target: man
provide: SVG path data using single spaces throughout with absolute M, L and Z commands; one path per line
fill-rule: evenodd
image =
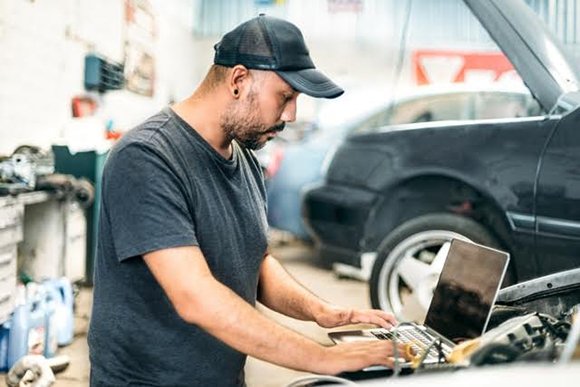
M 316 321 L 321 327 L 334 327 L 354 323 L 369 323 L 389 328 L 395 321 L 391 314 L 375 310 L 349 310 L 329 305 L 300 286 L 267 251 L 265 190 L 260 168 L 251 150 L 259 148 L 295 119 L 297 98 L 301 91 L 315 97 L 333 98 L 342 94 L 342 90 L 314 67 L 300 32 L 294 25 L 282 20 L 261 15 L 231 30 L 216 46 L 214 64 L 205 79 L 191 97 L 159 113 L 125 135 L 111 152 L 104 171 L 99 245 L 95 273 L 94 301 L 89 337 L 92 386 L 243 386 L 246 354 L 293 369 L 325 374 L 333 374 L 377 364 L 392 365 L 393 345 L 389 342 L 357 343 L 332 347 L 325 347 L 281 326 L 259 313 L 254 307 L 256 300 L 274 310 L 298 319 Z

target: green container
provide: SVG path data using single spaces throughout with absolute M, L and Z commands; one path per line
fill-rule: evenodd
M 85 281 L 88 286 L 93 284 L 94 263 L 96 256 L 96 252 L 98 237 L 98 225 L 101 200 L 101 187 L 103 167 L 108 153 L 99 153 L 95 151 L 89 151 L 79 152 L 72 154 L 67 146 L 53 145 L 52 148 L 55 160 L 55 172 L 57 173 L 73 175 L 78 178 L 83 177 L 91 181 L 95 188 L 95 198 L 94 203 L 86 210 L 87 222 L 87 248 Z

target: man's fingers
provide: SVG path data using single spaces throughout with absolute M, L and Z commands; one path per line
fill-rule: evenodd
M 392 325 L 386 320 L 380 316 L 373 314 L 366 314 L 364 315 L 360 315 L 356 318 L 354 319 L 358 321 L 352 321 L 355 323 L 361 323 L 370 324 L 378 326 L 385 328 L 390 328 Z
M 396 344 L 389 340 L 382 340 L 372 344 L 378 344 L 373 348 L 369 348 L 370 351 L 375 351 L 381 354 L 381 358 L 391 358 L 398 357 L 399 359 L 403 358 L 406 360 L 413 360 L 416 354 L 409 343 L 398 343 Z
M 377 309 L 370 309 L 372 310 L 368 310 L 368 312 L 373 313 L 388 321 L 393 322 L 391 323 L 396 324 L 398 323 L 395 317 L 392 313 L 387 312 L 383 310 Z
M 400 363 L 406 360 L 413 360 L 414 355 L 409 345 L 401 343 L 394 344 L 394 343 L 385 339 L 380 341 L 372 341 L 345 343 L 330 348 L 328 349 L 341 359 L 328 371 L 334 374 L 346 371 L 357 371 L 372 366 L 383 366 L 392 368 L 396 357 Z
M 414 354 L 412 349 L 410 349 L 410 344 L 404 343 L 398 343 L 396 344 L 389 340 L 379 340 L 381 341 L 368 342 L 366 343 L 372 345 L 365 350 L 369 351 L 373 351 L 385 357 L 394 357 L 396 352 L 397 357 L 405 357 L 410 356 L 408 360 L 411 360 Z
M 355 311 L 353 314 L 353 321 L 350 323 L 364 323 L 371 324 L 385 328 L 390 328 L 398 323 L 397 322 L 393 315 L 384 311 L 380 310 L 364 310 L 360 311 Z
M 386 328 L 389 328 L 394 326 L 398 324 L 398 322 L 394 316 L 390 313 L 385 312 L 385 311 L 381 310 L 377 311 L 382 320 L 386 322 L 386 326 L 380 325 Z
M 368 354 L 372 354 L 372 361 L 366 366 L 376 365 L 380 365 L 392 368 L 396 357 L 399 362 L 406 360 L 409 361 L 413 360 L 414 356 L 406 344 L 396 344 L 396 352 L 395 349 L 395 344 L 389 341 L 380 341 L 373 346 L 365 349 Z
M 384 311 L 380 311 L 384 319 L 389 322 L 394 326 L 398 324 L 398 322 L 394 315 L 390 313 Z

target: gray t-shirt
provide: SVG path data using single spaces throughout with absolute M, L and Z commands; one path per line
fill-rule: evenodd
M 246 356 L 224 344 L 195 325 L 189 324 L 180 318 L 162 289 L 148 269 L 142 258 L 145 253 L 172 247 L 194 245 L 200 247 L 214 276 L 252 306 L 256 302 L 259 266 L 267 249 L 267 230 L 265 189 L 260 167 L 252 152 L 233 142 L 233 157 L 229 160 L 224 159 L 194 130 L 170 109 L 166 108 L 125 135 L 110 153 L 104 170 L 97 257 L 95 265 L 94 296 L 89 336 L 91 368 L 91 385 L 99 386 L 236 386 L 245 384 L 243 371 Z

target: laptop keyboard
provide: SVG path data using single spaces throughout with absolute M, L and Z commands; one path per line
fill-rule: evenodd
M 413 328 L 405 327 L 396 331 L 396 341 L 403 343 L 410 343 L 412 348 L 414 349 L 419 356 L 423 356 L 425 351 L 437 338 L 432 336 L 427 333 L 422 331 L 418 328 Z M 382 330 L 374 330 L 370 332 L 379 339 L 384 340 L 393 340 L 395 335 L 392 331 Z M 439 354 L 435 344 L 430 349 L 425 361 L 432 362 L 438 362 Z M 443 355 L 448 356 L 452 350 L 447 344 L 442 343 L 441 347 Z

